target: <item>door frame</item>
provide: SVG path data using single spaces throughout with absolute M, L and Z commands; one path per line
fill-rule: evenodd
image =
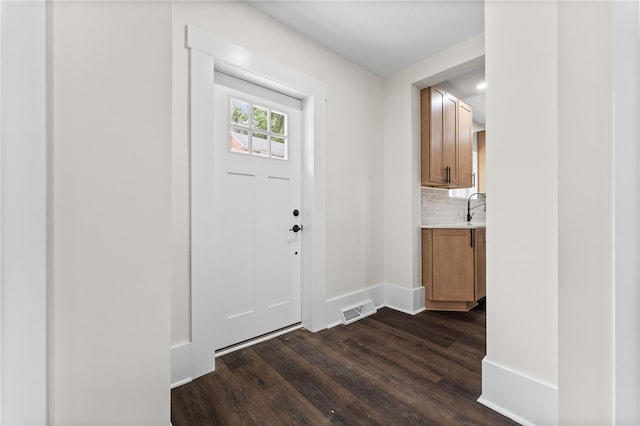
M 323 327 L 321 319 L 322 306 L 326 299 L 326 214 L 325 119 L 326 85 L 322 82 L 206 32 L 196 27 L 187 25 L 187 47 L 190 51 L 191 206 L 191 338 L 192 378 L 196 378 L 215 370 L 215 351 L 213 319 L 209 303 L 215 296 L 212 286 L 208 285 L 213 275 L 212 266 L 213 246 L 209 243 L 215 237 L 213 230 L 213 214 L 211 203 L 207 201 L 213 192 L 213 155 L 214 125 L 212 121 L 214 104 L 214 70 L 251 82 L 302 100 L 302 169 L 301 173 L 302 203 L 302 222 L 305 228 L 302 243 L 302 325 L 313 332 Z
M 47 14 L 45 1 L 38 0 L 27 2 L 0 2 L 0 138 L 0 391 L 0 424 L 46 424 L 48 419 L 48 368 L 47 253 L 48 249 L 47 216 L 48 173 L 47 122 Z

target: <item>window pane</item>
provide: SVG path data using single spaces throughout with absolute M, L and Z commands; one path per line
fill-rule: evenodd
M 286 133 L 286 115 L 278 112 L 272 111 L 271 114 L 271 131 L 278 134 L 285 135 Z
M 288 142 L 287 138 L 288 114 L 283 112 L 273 111 L 265 106 L 254 105 L 250 102 L 237 99 L 230 99 L 230 137 L 229 148 L 231 152 L 250 154 L 270 158 L 288 160 Z
M 269 156 L 268 147 L 268 136 L 263 133 L 252 132 L 252 152 L 254 155 L 265 156 Z
M 271 138 L 271 157 L 281 159 L 287 159 L 287 149 L 286 138 L 280 137 L 275 137 L 275 136 Z
M 230 151 L 235 152 L 245 153 L 249 153 L 249 138 L 247 130 L 231 127 L 230 138 Z
M 231 99 L 231 123 L 245 126 L 249 125 L 249 104 L 235 99 Z
M 253 114 L 253 128 L 259 130 L 268 131 L 268 110 L 264 108 L 257 106 L 252 106 Z

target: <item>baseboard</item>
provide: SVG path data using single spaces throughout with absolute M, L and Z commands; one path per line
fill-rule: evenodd
M 192 354 L 191 341 L 171 347 L 171 387 L 172 389 L 178 386 L 188 383 L 192 381 Z
M 524 425 L 558 425 L 558 389 L 555 387 L 490 361 L 485 357 L 482 362 L 482 394 L 478 400 L 482 404 Z
M 424 287 L 412 288 L 404 288 L 386 284 L 384 287 L 384 302 L 385 306 L 404 313 L 414 315 L 425 310 L 425 291 Z
M 327 300 L 323 310 L 324 314 L 320 324 L 322 329 L 342 324 L 341 309 L 368 300 L 372 300 L 376 308 L 387 307 L 409 314 L 414 315 L 424 310 L 424 286 L 412 289 L 383 284 L 379 284 L 368 288 L 345 295 Z M 171 347 L 171 388 L 191 382 L 193 377 L 192 366 L 192 342 L 188 342 Z
M 425 298 L 424 287 L 412 288 L 407 288 L 399 287 L 387 284 L 379 284 L 368 288 L 345 295 L 327 300 L 325 320 L 326 328 L 330 328 L 342 324 L 340 310 L 346 307 L 363 301 L 369 299 L 373 300 L 376 308 L 387 307 L 407 314 L 414 315 L 425 310 Z
M 325 327 L 321 328 L 330 328 L 337 325 L 342 324 L 342 320 L 341 309 L 351 306 L 366 300 L 372 300 L 377 309 L 385 305 L 384 297 L 385 293 L 384 289 L 384 285 L 380 284 L 365 289 L 327 300 L 324 311 L 325 315 L 324 321 Z

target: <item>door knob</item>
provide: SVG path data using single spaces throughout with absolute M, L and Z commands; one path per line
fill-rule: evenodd
M 298 226 L 297 224 L 295 225 L 290 229 L 288 230 L 290 231 L 294 231 L 292 232 L 296 233 L 302 230 L 303 229 L 302 226 Z

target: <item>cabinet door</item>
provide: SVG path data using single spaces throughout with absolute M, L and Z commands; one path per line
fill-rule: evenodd
M 462 229 L 433 229 L 432 234 L 432 254 L 433 258 L 432 265 L 433 270 L 431 296 L 433 301 L 475 301 L 474 276 L 474 251 L 472 245 L 472 230 Z
M 473 160 L 472 156 L 473 148 L 473 127 L 472 108 L 460 101 L 458 103 L 458 145 L 457 186 L 461 188 L 470 187 L 474 184 L 472 176 L 473 170 Z
M 447 176 L 444 164 L 444 101 L 447 93 L 435 87 L 425 89 L 421 91 L 421 171 L 422 186 L 428 186 L 434 184 L 445 184 Z
M 457 128 L 458 124 L 458 99 L 447 92 L 444 101 L 443 134 L 443 158 L 442 163 L 444 168 L 443 173 L 445 176 L 445 182 L 450 186 L 459 186 L 459 168 L 458 164 L 459 152 L 457 140 L 458 136 Z
M 473 131 L 472 112 L 471 108 L 449 93 L 437 87 L 431 87 L 421 91 L 421 181 L 423 186 L 430 186 L 450 188 L 472 186 L 472 155 Z
M 476 229 L 475 232 L 474 246 L 475 254 L 475 299 L 476 301 L 486 296 L 486 229 Z
M 479 131 L 477 134 L 478 156 L 478 173 L 477 178 L 478 188 L 477 186 L 478 192 L 486 192 L 486 131 Z
M 433 299 L 432 288 L 433 290 L 432 281 L 433 260 L 432 247 L 432 229 L 422 229 L 422 284 L 425 288 L 427 299 Z

